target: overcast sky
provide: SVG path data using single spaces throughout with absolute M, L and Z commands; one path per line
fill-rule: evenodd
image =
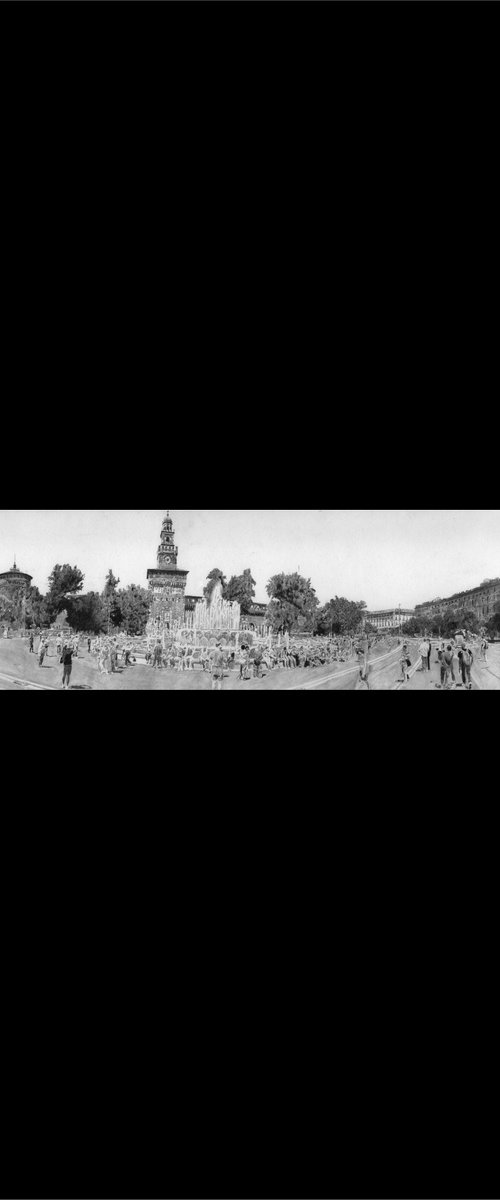
M 257 582 L 257 599 L 266 600 L 266 583 L 272 574 L 298 570 L 311 579 L 322 604 L 336 594 L 365 601 L 371 610 L 400 604 L 411 608 L 420 602 L 480 584 L 484 578 L 500 576 L 500 510 L 225 510 L 173 510 L 179 552 L 179 566 L 189 571 L 187 592 L 201 594 L 208 571 L 218 565 L 228 577 L 250 567 Z M 16 553 L 18 567 L 31 574 L 41 591 L 47 590 L 47 578 L 55 562 L 76 564 L 85 574 L 85 590 L 102 590 L 110 566 L 125 586 L 133 582 L 146 586 L 146 569 L 156 566 L 156 554 L 164 510 L 0 510 L 0 572 L 10 568 Z

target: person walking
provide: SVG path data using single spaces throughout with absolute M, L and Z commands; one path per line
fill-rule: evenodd
M 72 672 L 72 662 L 74 651 L 72 645 L 65 645 L 63 648 L 61 661 L 63 665 L 63 675 L 62 686 L 63 690 L 69 690 Z
M 40 667 L 43 667 L 44 661 L 46 654 L 46 644 L 44 639 L 42 638 L 40 643 L 39 650 L 39 663 Z
M 87 641 L 88 645 L 88 654 L 92 653 L 91 652 L 91 637 L 88 637 Z
M 34 634 L 31 630 L 30 634 L 29 647 L 29 651 L 30 653 L 34 653 Z
M 430 638 L 429 637 L 428 642 L 428 646 L 427 665 L 427 669 L 430 673 L 431 667 L 432 642 Z

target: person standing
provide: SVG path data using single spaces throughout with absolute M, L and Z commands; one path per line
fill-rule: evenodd
M 443 662 L 445 669 L 445 680 L 444 684 L 445 690 L 448 686 L 448 682 L 451 674 L 452 683 L 456 686 L 456 680 L 454 670 L 454 654 L 452 645 L 448 644 L 443 654 Z
M 398 681 L 401 682 L 409 681 L 410 677 L 409 675 L 410 659 L 408 653 L 408 647 L 406 643 L 404 643 L 401 653 L 400 669 L 402 678 Z
M 74 651 L 72 645 L 65 645 L 62 652 L 63 675 L 62 686 L 63 690 L 69 690 L 72 672 L 72 660 Z
M 429 649 L 429 645 L 428 641 L 424 638 L 421 643 L 419 647 L 419 653 L 421 660 L 422 666 L 418 669 L 424 672 L 427 670 L 427 666 Z
M 39 651 L 39 663 L 40 667 L 43 667 L 45 657 L 46 653 L 46 644 L 44 639 L 42 638 L 40 642 Z
M 361 682 L 368 682 L 368 664 L 369 642 L 367 634 L 363 634 L 359 647 L 357 648 L 357 652 L 360 670 L 360 678 Z
M 258 646 L 254 661 L 254 678 L 261 678 L 261 674 L 262 664 L 263 659 L 262 650 Z M 289 664 L 289 655 L 287 655 L 287 668 Z
M 88 637 L 87 641 L 88 645 L 88 654 L 92 653 L 91 652 L 91 637 Z
M 248 650 L 245 644 L 242 644 L 240 650 L 238 658 L 239 665 L 240 669 L 239 680 L 242 681 L 246 673 L 247 664 L 248 656 Z
M 428 646 L 427 665 L 427 669 L 430 673 L 431 667 L 432 642 L 430 638 L 429 637 L 428 642 Z
M 29 647 L 29 651 L 30 653 L 34 653 L 34 634 L 32 630 L 30 633 Z
M 218 644 L 212 659 L 212 690 L 222 690 L 224 673 L 224 658 L 220 644 Z
M 442 642 L 440 647 L 438 647 L 437 652 L 437 661 L 439 665 L 440 669 L 440 683 L 436 685 L 439 688 L 444 688 L 446 683 L 446 665 L 444 661 L 445 644 L 446 643 Z
M 471 671 L 474 659 L 472 650 L 470 646 L 465 646 L 462 652 L 462 675 L 464 687 L 468 690 L 472 690 Z

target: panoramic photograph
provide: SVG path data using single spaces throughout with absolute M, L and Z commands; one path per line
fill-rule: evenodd
M 308 509 L 88 510 L 0 509 L 0 691 L 63 691 L 186 690 L 197 691 L 494 691 L 500 687 L 500 520 L 500 510 L 320 510 Z

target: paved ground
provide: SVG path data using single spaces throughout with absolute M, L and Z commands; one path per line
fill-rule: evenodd
M 138 664 L 111 676 L 99 676 L 95 659 L 82 652 L 81 656 L 74 661 L 71 690 L 180 690 L 211 691 L 211 676 L 199 670 L 180 674 L 171 670 L 154 671 L 145 665 Z M 291 690 L 354 690 L 364 687 L 359 681 L 359 668 L 356 661 L 303 670 L 272 672 L 265 678 L 239 682 L 239 667 L 228 673 L 224 681 L 224 690 L 250 691 Z M 61 691 L 62 667 L 54 654 L 45 659 L 44 667 L 39 667 L 37 655 L 29 653 L 28 643 L 22 639 L 0 640 L 0 689 L 17 690 L 30 687 Z M 388 688 L 397 676 L 397 648 L 389 653 L 379 648 L 370 668 L 370 686 L 381 686 L 381 680 L 385 679 Z
M 304 670 L 273 672 L 262 680 L 239 681 L 239 670 L 235 669 L 224 679 L 224 690 L 253 691 L 295 690 L 299 691 L 366 690 L 382 691 L 398 690 L 405 691 L 436 690 L 441 674 L 433 651 L 431 671 L 423 673 L 415 670 L 418 660 L 418 641 L 409 647 L 412 664 L 410 681 L 398 685 L 400 648 L 396 647 L 390 651 L 379 647 L 371 658 L 367 685 L 360 682 L 358 663 L 338 663 L 320 668 L 312 668 Z M 84 653 L 74 662 L 71 691 L 101 690 L 108 691 L 141 690 L 156 691 L 174 690 L 211 691 L 211 677 L 199 670 L 180 674 L 172 670 L 154 671 L 141 663 L 112 676 L 99 676 L 95 660 Z M 36 655 L 30 655 L 27 642 L 20 639 L 0 640 L 0 690 L 61 690 L 62 668 L 56 656 L 49 657 L 40 669 Z M 477 659 L 472 670 L 473 690 L 498 690 L 500 686 L 500 644 L 490 646 L 486 665 Z

